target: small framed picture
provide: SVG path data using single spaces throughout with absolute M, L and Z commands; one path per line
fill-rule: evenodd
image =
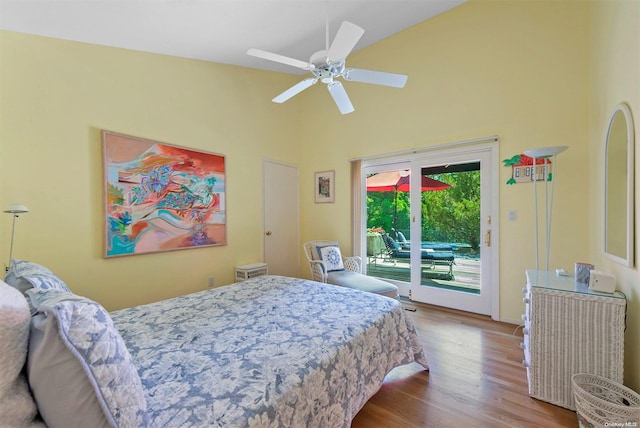
M 335 171 L 330 171 L 316 172 L 314 181 L 315 203 L 333 203 L 335 199 Z

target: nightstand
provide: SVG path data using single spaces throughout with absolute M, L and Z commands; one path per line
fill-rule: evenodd
M 254 277 L 266 275 L 268 274 L 268 265 L 265 263 L 253 263 L 255 264 L 240 265 L 235 267 L 235 274 L 236 282 L 243 281 Z

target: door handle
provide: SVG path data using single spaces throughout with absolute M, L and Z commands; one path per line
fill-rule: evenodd
M 485 234 L 484 235 L 484 242 L 487 247 L 490 247 L 491 243 L 491 230 L 487 230 Z
M 265 234 L 268 236 L 271 236 L 272 234 L 272 232 L 271 231 L 267 231 Z

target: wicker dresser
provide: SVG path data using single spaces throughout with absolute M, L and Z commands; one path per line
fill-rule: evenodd
M 621 293 L 610 294 L 591 292 L 586 284 L 576 283 L 573 277 L 558 277 L 554 272 L 527 270 L 525 294 L 524 339 L 522 346 L 525 357 L 523 363 L 526 367 L 530 396 L 575 411 L 571 382 L 572 374 L 585 373 L 599 375 L 619 383 L 623 382 L 624 337 L 626 300 Z

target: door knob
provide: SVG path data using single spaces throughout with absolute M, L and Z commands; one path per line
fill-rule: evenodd
M 271 231 L 267 231 L 266 234 L 267 236 L 271 236 L 272 234 L 272 232 Z

